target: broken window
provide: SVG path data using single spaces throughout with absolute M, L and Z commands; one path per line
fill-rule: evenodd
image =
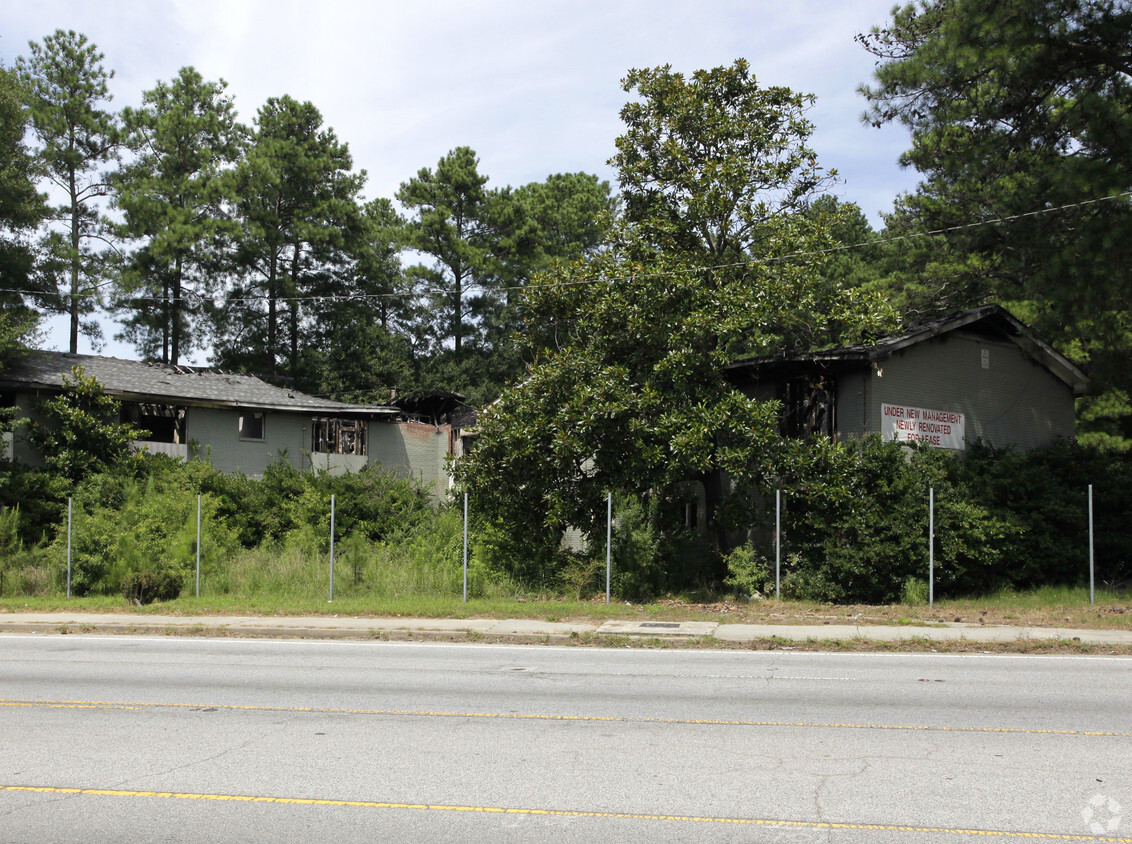
M 804 438 L 817 434 L 833 437 L 836 431 L 835 397 L 836 391 L 834 379 L 826 374 L 789 379 L 781 385 L 779 398 L 782 404 L 780 423 L 780 431 L 783 436 Z
M 265 415 L 263 412 L 251 411 L 245 411 L 240 414 L 238 426 L 240 439 L 249 440 L 261 440 L 265 439 Z
M 312 452 L 321 453 L 367 456 L 367 427 L 364 420 L 359 420 L 332 418 L 315 418 L 313 421 L 311 447 Z
M 185 440 L 185 422 L 186 408 L 152 403 L 135 403 L 129 402 L 121 405 L 120 421 L 147 433 L 143 441 L 162 443 L 176 443 L 183 444 Z

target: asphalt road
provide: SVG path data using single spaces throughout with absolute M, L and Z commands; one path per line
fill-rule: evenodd
M 1012 840 L 1132 840 L 1132 660 L 1123 658 L 586 649 L 463 645 L 13 635 L 0 638 L 0 842 L 47 841 L 742 841 L 825 842 Z

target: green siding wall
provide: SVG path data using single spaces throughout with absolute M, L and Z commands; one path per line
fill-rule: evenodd
M 430 485 L 433 496 L 438 501 L 444 498 L 449 488 L 449 476 L 446 465 L 450 428 L 446 425 L 438 427 L 430 424 L 409 421 L 398 423 L 371 423 L 369 431 L 369 461 L 379 463 L 388 470 L 417 479 L 423 485 Z
M 1057 438 L 1074 436 L 1074 403 L 1071 389 L 1012 342 L 957 331 L 910 347 L 879 363 L 872 372 L 847 374 L 839 378 L 838 429 L 841 436 L 860 436 L 862 431 L 880 432 L 882 403 L 914 405 L 934 410 L 962 413 L 966 418 L 966 438 L 969 443 L 980 438 L 996 446 L 1013 445 L 1023 449 L 1039 447 Z M 983 352 L 987 352 L 987 368 L 983 367 Z
M 186 441 L 199 445 L 197 456 L 208 461 L 221 472 L 241 472 L 251 477 L 260 477 L 269 465 L 277 460 L 281 453 L 285 452 L 290 463 L 299 468 L 305 459 L 303 452 L 309 445 L 311 418 L 310 414 L 269 411 L 265 413 L 263 441 L 241 440 L 238 429 L 239 411 L 235 409 L 223 409 L 191 407 L 187 409 L 185 423 Z

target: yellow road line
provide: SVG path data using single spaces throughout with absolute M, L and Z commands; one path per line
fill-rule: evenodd
M 959 727 L 940 725 L 901 725 L 846 723 L 664 718 L 581 715 L 568 715 L 412 710 L 359 709 L 208 704 L 19 699 L 0 699 L 0 707 L 22 707 L 141 710 L 146 709 L 176 709 L 279 712 L 414 717 L 465 718 L 542 721 L 588 722 L 759 727 L 778 727 L 968 733 L 1113 737 L 1132 738 L 1129 732 L 1038 729 L 1006 727 Z
M 987 837 L 1055 840 L 1060 841 L 1111 842 L 1115 844 L 1132 844 L 1132 838 L 1118 838 L 1060 833 L 1048 833 L 882 824 L 844 823 L 753 818 L 739 818 L 543 809 L 341 800 L 288 797 L 144 791 L 0 785 L 0 791 L 130 798 L 160 798 L 164 799 L 301 805 L 514 815 L 528 815 L 622 820 L 725 824 L 822 830 L 853 830 L 954 835 L 974 835 Z

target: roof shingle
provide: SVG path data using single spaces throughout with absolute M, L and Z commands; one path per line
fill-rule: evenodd
M 301 410 L 329 413 L 361 413 L 373 415 L 397 415 L 397 407 L 347 404 L 307 395 L 295 390 L 271 385 L 255 376 L 225 372 L 204 368 L 132 361 L 117 358 L 46 351 L 35 351 L 0 375 L 0 382 L 11 387 L 23 386 L 46 389 L 61 389 L 64 376 L 71 376 L 73 366 L 81 366 L 86 374 L 102 384 L 107 394 L 129 400 L 157 400 L 167 403 L 207 406 L 235 406 L 273 410 Z

